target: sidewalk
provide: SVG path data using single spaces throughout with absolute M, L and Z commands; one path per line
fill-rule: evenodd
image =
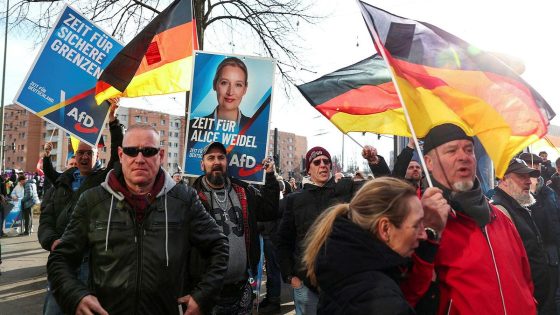
M 42 314 L 42 310 L 46 289 L 46 264 L 48 256 L 48 252 L 42 249 L 37 239 L 37 234 L 34 233 L 29 236 L 20 236 L 0 238 L 0 242 L 2 249 L 2 258 L 3 262 L 0 266 L 0 314 Z M 280 314 L 291 315 L 295 314 L 294 307 L 289 286 L 284 285 L 282 289 L 282 310 Z M 38 224 L 38 217 L 34 217 L 34 229 L 37 230 Z M 264 293 L 264 282 L 263 284 L 263 293 Z
M 37 234 L 34 233 L 29 236 L 18 236 L 1 238 L 0 241 L 2 248 L 2 258 L 3 262 L 0 266 L 0 314 L 41 314 L 45 294 L 46 282 L 46 264 L 48 252 L 42 249 L 37 239 Z M 34 227 L 36 232 L 38 225 L 38 218 L 34 218 Z

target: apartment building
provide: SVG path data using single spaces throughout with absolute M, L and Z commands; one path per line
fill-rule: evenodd
M 60 171 L 65 170 L 66 160 L 72 153 L 68 134 L 54 125 L 47 122 L 16 104 L 5 106 L 4 129 L 4 152 L 5 156 L 3 169 L 19 169 L 30 172 L 34 172 L 44 144 L 49 141 L 53 143 L 53 149 L 51 153 L 51 160 L 55 168 Z M 157 112 L 138 109 L 120 107 L 117 112 L 117 116 L 121 124 L 127 127 L 136 123 L 149 123 L 159 131 L 161 139 L 160 145 L 165 151 L 163 166 L 171 173 L 176 171 L 183 165 L 184 135 L 185 121 L 184 117 L 171 115 Z M 99 159 L 105 166 L 110 158 L 110 137 L 108 123 L 103 128 L 102 136 L 105 147 L 99 149 Z
M 305 166 L 303 162 L 307 149 L 307 138 L 290 132 L 278 131 L 277 144 L 277 151 L 279 159 L 279 174 L 285 179 L 292 177 L 297 178 L 295 179 L 300 182 L 305 171 Z M 270 129 L 269 138 L 268 156 L 272 156 L 274 154 L 275 136 L 275 131 Z

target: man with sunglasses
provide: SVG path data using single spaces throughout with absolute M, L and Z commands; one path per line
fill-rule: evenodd
M 252 289 L 250 283 L 256 277 L 260 255 L 260 246 L 257 222 L 277 219 L 279 195 L 280 191 L 274 172 L 274 161 L 270 159 L 263 160 L 263 168 L 266 173 L 265 184 L 260 189 L 227 175 L 228 162 L 226 149 L 222 143 L 214 142 L 207 145 L 202 152 L 201 168 L 204 174 L 196 179 L 193 185 L 206 211 L 212 216 L 228 239 L 229 247 L 229 260 L 222 290 L 216 298 L 216 306 L 206 312 L 216 315 L 240 315 L 251 314 L 252 308 Z M 202 257 L 199 252 L 193 251 L 190 258 L 191 266 L 189 270 L 194 285 L 207 268 L 207 260 Z
M 84 142 L 80 142 L 74 156 L 78 165 L 68 169 L 57 177 L 50 193 L 46 193 L 41 205 L 41 213 L 38 232 L 38 238 L 41 245 L 45 250 L 52 252 L 61 242 L 61 237 L 69 222 L 76 204 L 82 193 L 91 188 L 99 186 L 105 179 L 108 173 L 118 161 L 118 147 L 122 144 L 123 134 L 123 129 L 115 115 L 118 105 L 118 99 L 110 99 L 109 122 L 111 145 L 111 154 L 110 159 L 105 169 L 96 167 L 98 154 L 97 149 Z M 44 307 L 44 314 L 62 314 L 52 295 L 51 289 L 47 288 L 47 294 Z M 78 271 L 82 281 L 86 284 L 88 276 L 87 255 Z M 43 159 L 44 165 L 51 165 L 50 154 L 46 154 Z
M 201 315 L 201 309 L 212 305 L 212 298 L 218 294 L 227 268 L 228 243 L 216 223 L 198 200 L 195 190 L 185 185 L 178 185 L 162 167 L 165 152 L 159 148 L 160 140 L 159 133 L 152 125 L 138 124 L 129 127 L 118 150 L 121 166 L 110 171 L 102 185 L 85 192 L 76 206 L 71 222 L 62 237 L 62 241 L 49 257 L 48 266 L 49 280 L 53 283 L 54 293 L 65 313 L 76 314 L 176 314 Z M 89 253 L 91 273 L 88 287 L 79 282 L 69 270 L 73 268 L 84 251 Z M 195 248 L 207 262 L 197 281 L 189 277 L 189 256 Z
M 337 182 L 331 172 L 332 161 L 330 154 L 325 148 L 317 146 L 308 151 L 305 158 L 306 170 L 311 182 L 304 185 L 302 189 L 286 196 L 282 201 L 280 206 L 284 209 L 279 229 L 278 242 L 278 250 L 281 272 L 284 282 L 291 285 L 294 291 L 294 300 L 297 314 L 316 314 L 318 299 L 317 290 L 311 285 L 301 262 L 303 250 L 303 242 L 305 235 L 317 217 L 324 211 L 331 206 L 341 202 L 349 202 L 354 193 L 363 185 L 364 181 L 356 182 L 349 178 L 340 178 Z

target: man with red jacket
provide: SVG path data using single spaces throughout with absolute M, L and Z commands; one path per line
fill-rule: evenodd
M 432 243 L 439 243 L 434 262 L 425 261 L 417 255 L 413 256 L 414 265 L 409 276 L 409 280 L 403 284 L 402 289 L 411 305 L 415 305 L 428 288 L 435 268 L 439 288 L 439 297 L 438 314 L 536 314 L 536 307 L 533 295 L 533 285 L 527 256 L 519 235 L 512 222 L 499 210 L 490 204 L 481 191 L 480 184 L 475 176 L 476 172 L 476 162 L 472 138 L 466 135 L 463 130 L 453 124 L 444 124 L 431 129 L 424 140 L 424 151 L 426 163 L 435 186 L 441 189 L 445 198 L 453 210 L 450 214 L 441 235 L 437 229 L 431 229 L 427 236 Z M 423 202 L 424 207 L 436 208 L 443 205 L 429 204 Z

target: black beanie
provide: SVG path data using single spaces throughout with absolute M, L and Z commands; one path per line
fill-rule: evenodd
M 472 142 L 474 142 L 473 138 L 467 135 L 464 130 L 457 126 L 452 124 L 447 123 L 432 128 L 424 138 L 423 152 L 426 154 L 433 149 L 441 145 L 451 141 L 458 140 L 469 140 Z

